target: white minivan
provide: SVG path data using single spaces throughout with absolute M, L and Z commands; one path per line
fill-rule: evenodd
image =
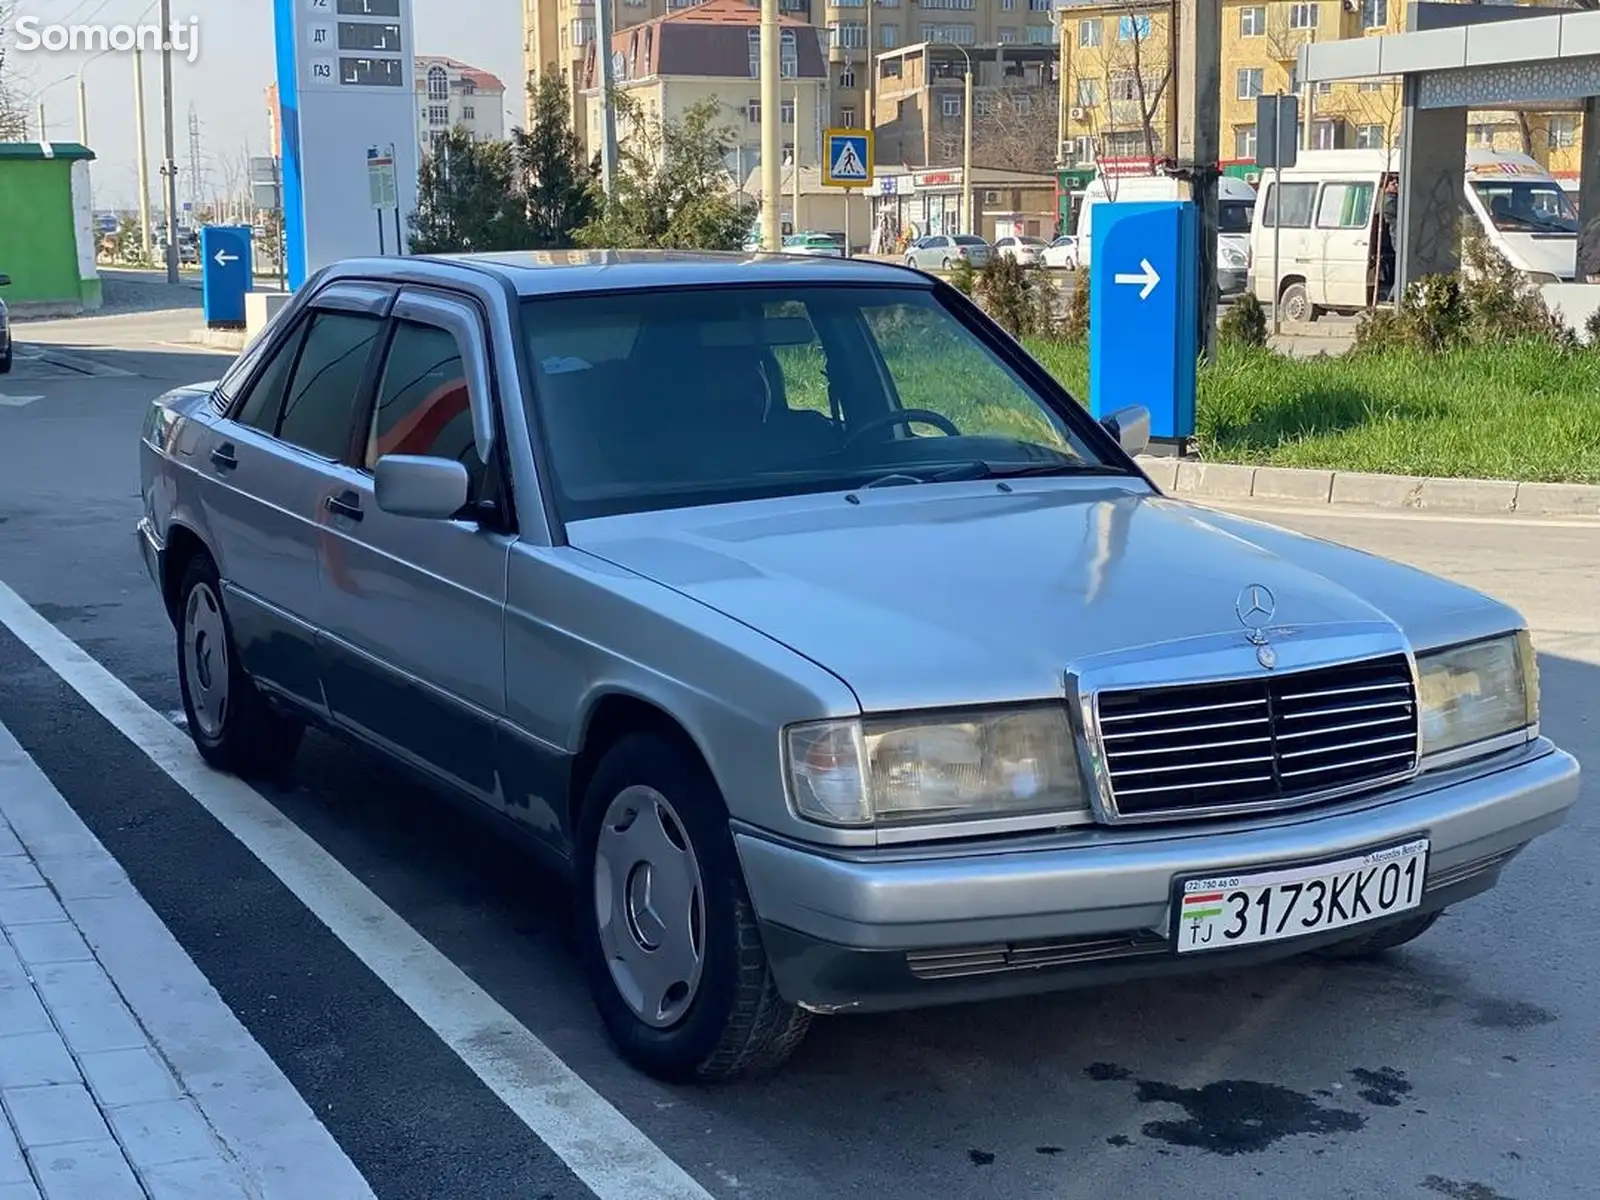
M 1249 271 L 1252 216 L 1256 201 L 1256 191 L 1245 181 L 1224 175 L 1219 181 L 1219 230 L 1217 258 L 1219 289 L 1225 296 L 1245 291 Z M 1185 198 L 1180 180 L 1168 176 L 1097 176 L 1084 190 L 1076 231 L 1079 266 L 1090 267 L 1092 213 L 1098 203 L 1173 200 Z
M 1380 228 L 1385 185 L 1398 180 L 1399 150 L 1302 150 L 1295 166 L 1282 172 L 1283 229 L 1274 231 L 1274 214 L 1278 206 L 1272 173 L 1265 173 L 1252 231 L 1252 291 L 1263 304 L 1279 298 L 1285 320 L 1312 320 L 1322 311 L 1359 311 L 1377 299 L 1381 241 L 1398 244 L 1398 230 Z M 1482 227 L 1489 241 L 1511 265 L 1537 283 L 1569 282 L 1574 277 L 1578 220 L 1562 184 L 1529 155 L 1473 149 L 1468 154 L 1460 209 Z M 1274 241 L 1278 242 L 1278 280 L 1273 283 Z

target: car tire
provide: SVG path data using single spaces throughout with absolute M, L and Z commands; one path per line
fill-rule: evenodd
M 1281 293 L 1279 302 L 1284 320 L 1302 323 L 1315 321 L 1319 312 L 1309 300 L 1307 289 L 1303 283 L 1296 282 L 1288 285 Z
M 3 355 L 0 355 L 0 374 L 8 374 L 12 371 L 13 363 L 14 347 L 10 344 L 8 344 Z
M 948 272 L 952 269 L 952 260 L 948 257 L 944 257 L 941 262 L 941 270 Z
M 803 1039 L 811 1015 L 781 998 L 767 960 L 730 831 L 728 811 L 711 773 L 693 747 L 666 732 L 644 731 L 628 734 L 602 757 L 585 791 L 576 835 L 577 943 L 594 1001 L 613 1044 L 627 1061 L 650 1076 L 670 1082 L 713 1082 L 768 1073 L 784 1063 Z M 657 915 L 658 893 L 669 912 Z
M 1443 909 L 1427 914 L 1411 917 L 1369 932 L 1358 937 L 1324 946 L 1313 952 L 1316 957 L 1336 961 L 1364 960 L 1377 957 L 1411 942 L 1429 931 L 1443 914 Z
M 905 264 L 908 268 L 917 269 L 917 263 L 914 255 L 908 255 L 905 260 Z
M 192 556 L 185 569 L 179 591 L 176 619 L 179 682 L 188 731 L 202 757 L 215 768 L 248 778 L 276 776 L 285 770 L 294 757 L 304 733 L 303 724 L 273 709 L 242 667 L 230 623 L 223 605 L 219 574 L 211 558 L 203 552 Z

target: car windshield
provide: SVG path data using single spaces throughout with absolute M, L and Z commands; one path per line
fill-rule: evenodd
M 1578 230 L 1577 216 L 1562 187 L 1555 180 L 1498 180 L 1475 181 L 1472 187 L 1496 228 L 1503 232 L 1564 233 L 1575 234 Z
M 541 297 L 524 301 L 523 326 L 534 376 L 534 415 L 546 443 L 556 503 L 564 519 L 855 488 L 861 485 L 1111 470 L 1089 445 L 1089 420 L 1070 403 L 1042 393 L 925 288 L 795 284 Z
M 1222 200 L 1218 206 L 1218 232 L 1223 233 L 1251 233 L 1253 212 L 1255 204 L 1254 200 Z
M 1030 247 L 1039 248 L 1044 247 L 1048 244 L 1042 239 L 1034 236 L 1028 236 L 1018 239 L 1021 243 Z

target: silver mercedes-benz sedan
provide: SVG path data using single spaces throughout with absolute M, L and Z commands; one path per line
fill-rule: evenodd
M 1052 377 L 953 287 L 897 265 L 771 256 L 580 252 L 349 261 L 315 275 L 219 381 L 170 391 L 151 406 L 141 436 L 144 513 L 137 540 L 172 618 L 188 729 L 209 763 L 250 776 L 285 769 L 307 724 L 338 732 L 501 815 L 574 882 L 581 960 L 605 1026 L 629 1061 L 665 1079 L 711 1079 L 777 1066 L 816 1015 L 890 1009 L 1252 964 L 1307 952 L 1343 957 L 1384 952 L 1417 938 L 1451 905 L 1492 887 L 1517 851 L 1561 822 L 1577 796 L 1578 765 L 1540 735 L 1536 661 L 1522 617 L 1497 601 L 1407 567 L 1164 496 L 1136 465 L 1149 420 L 1140 408 L 1092 421 Z

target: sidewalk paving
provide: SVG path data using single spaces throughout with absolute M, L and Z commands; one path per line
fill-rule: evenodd
M 372 1192 L 290 1084 L 229 1010 L 112 858 L 4 727 L 0 726 L 0 1190 L 2 1200 L 264 1200 L 268 1197 L 369 1200 Z

